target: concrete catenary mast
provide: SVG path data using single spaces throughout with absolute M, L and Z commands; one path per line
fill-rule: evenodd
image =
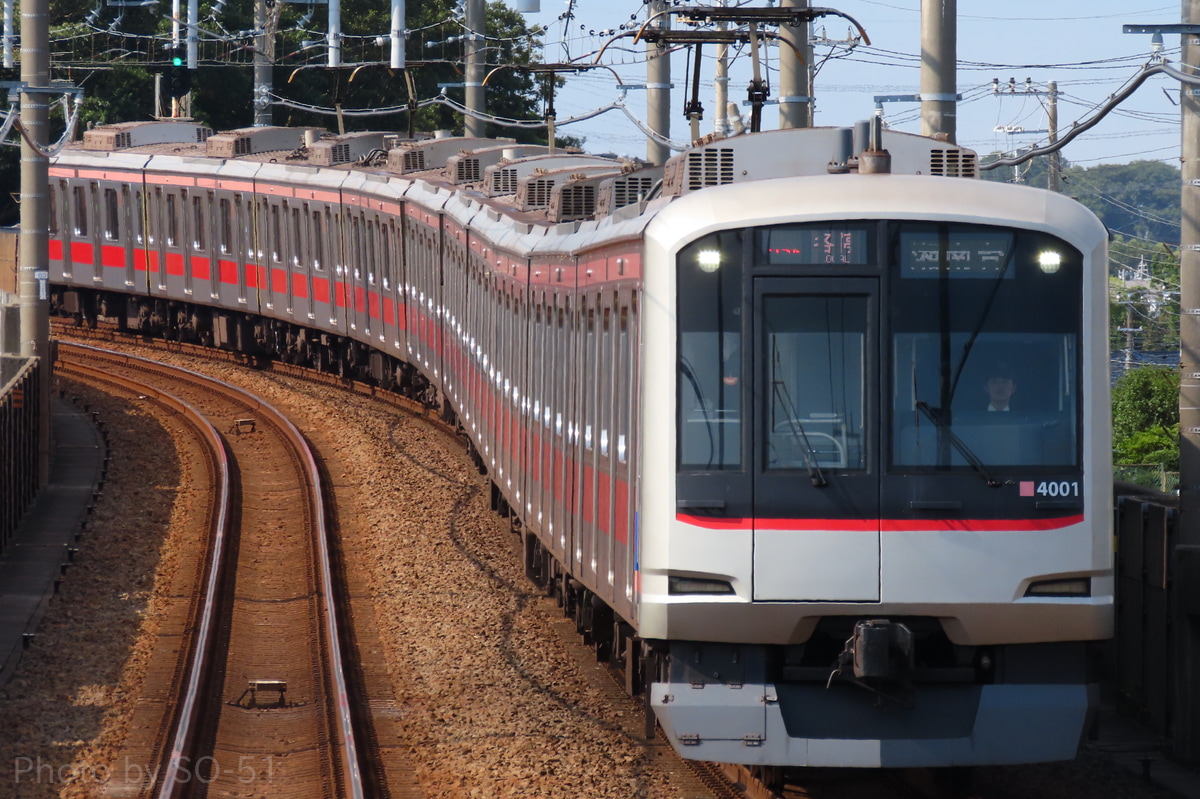
M 20 97 L 20 121 L 24 131 L 21 148 L 19 264 L 19 285 L 21 356 L 41 359 L 40 375 L 39 486 L 45 486 L 49 477 L 50 433 L 49 397 L 51 372 L 48 293 L 49 287 L 48 257 L 49 199 L 48 159 L 43 153 L 48 141 L 49 34 L 48 21 L 49 13 L 48 0 L 26 0 L 21 5 L 21 80 L 25 88 Z
M 811 81 L 812 49 L 809 32 L 810 24 L 806 22 L 799 25 L 780 25 L 779 32 L 784 41 L 779 48 L 779 129 L 804 128 L 813 126 L 812 86 Z M 805 9 L 810 7 L 810 0 L 781 0 L 780 8 Z M 803 63 L 795 56 L 797 51 L 803 54 Z
M 956 62 L 957 0 L 922 0 L 921 17 L 921 61 L 920 84 L 922 135 L 931 136 L 942 134 L 951 143 L 956 142 Z

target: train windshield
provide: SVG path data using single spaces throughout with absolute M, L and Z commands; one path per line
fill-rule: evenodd
M 679 256 L 678 464 L 681 473 L 807 473 L 818 486 L 834 475 L 918 474 L 932 471 L 979 472 L 990 479 L 990 470 L 1078 468 L 1080 461 L 1082 254 L 1061 240 L 1036 231 L 948 222 L 850 221 L 795 224 L 712 234 L 686 247 Z
M 767 379 L 767 468 L 842 469 L 864 469 L 867 461 L 863 446 L 868 301 L 866 297 L 827 295 L 803 296 L 764 296 L 762 320 L 764 326 Z
M 891 430 L 890 460 L 893 469 L 930 468 L 973 468 L 985 472 L 991 467 L 1065 467 L 1078 465 L 1079 354 L 1081 255 L 1062 241 L 1034 232 L 962 224 L 905 223 L 892 225 L 889 241 L 892 276 L 890 296 Z

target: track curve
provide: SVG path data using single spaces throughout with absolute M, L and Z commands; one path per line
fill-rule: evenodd
M 156 758 L 140 785 L 109 786 L 109 796 L 152 796 L 158 799 L 219 794 L 258 782 L 275 796 L 358 798 L 366 795 L 338 625 L 337 598 L 318 463 L 301 434 L 281 413 L 247 392 L 198 374 L 126 354 L 59 343 L 59 369 L 86 379 L 140 392 L 187 415 L 209 441 L 216 441 L 214 460 L 227 466 L 214 516 L 215 524 L 202 602 L 194 604 L 188 662 L 176 686 L 169 747 Z M 278 698 L 273 709 L 259 707 L 258 690 Z M 221 439 L 216 430 L 228 423 L 232 438 Z M 152 384 L 169 379 L 175 387 L 166 392 Z

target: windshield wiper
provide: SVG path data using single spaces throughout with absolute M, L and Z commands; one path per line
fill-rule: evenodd
M 955 432 L 942 416 L 940 409 L 935 411 L 926 401 L 916 401 L 916 408 L 926 415 L 939 431 L 945 434 L 952 444 L 972 467 L 978 473 L 983 477 L 989 487 L 999 487 L 1007 484 L 1007 482 L 998 480 L 970 448 Z
M 773 380 L 773 390 L 777 400 L 781 401 L 788 409 L 789 415 L 787 422 L 788 428 L 794 440 L 799 443 L 802 455 L 812 484 L 816 487 L 823 487 L 829 484 L 819 465 L 817 456 L 809 441 L 808 437 L 802 423 L 794 416 L 795 410 L 787 393 L 786 385 L 779 380 Z

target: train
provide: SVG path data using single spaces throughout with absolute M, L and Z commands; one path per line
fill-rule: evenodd
M 600 657 L 622 666 L 626 683 L 683 758 L 770 767 L 953 767 L 1072 759 L 1099 703 L 1094 653 L 1114 631 L 1106 229 L 1074 199 L 1040 189 L 981 180 L 977 153 L 949 142 L 862 124 L 705 137 L 662 165 L 499 139 L 262 127 L 216 133 L 188 120 L 99 126 L 51 161 L 49 265 L 52 309 L 85 325 L 106 319 L 125 329 L 309 366 L 405 393 L 454 423 L 522 542 L 527 575 L 561 600 Z

